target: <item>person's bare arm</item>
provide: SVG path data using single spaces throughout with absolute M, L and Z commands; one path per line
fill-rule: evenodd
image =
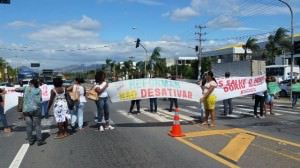
M 54 99 L 56 95 L 54 91 L 53 90 L 52 88 L 50 98 L 47 109 L 49 111 L 53 103 Z

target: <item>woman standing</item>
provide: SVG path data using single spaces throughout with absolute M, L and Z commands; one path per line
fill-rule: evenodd
M 8 125 L 5 113 L 4 112 L 4 101 L 3 97 L 5 93 L 6 95 L 6 91 L 4 89 L 0 89 L 0 119 L 2 122 L 4 128 L 4 132 L 6 133 L 10 133 L 11 131 L 11 129 Z
M 75 102 L 73 112 L 71 123 L 72 128 L 74 129 L 75 127 L 76 121 L 78 124 L 79 131 L 83 129 L 83 112 L 85 104 L 87 101 L 85 97 L 86 94 L 85 89 L 81 84 L 84 83 L 83 79 L 79 78 L 76 78 L 75 81 L 74 85 L 68 88 L 68 90 L 72 90 L 78 92 L 79 92 L 79 100 Z M 73 115 L 75 116 L 73 120 Z
M 216 96 L 213 92 L 216 87 L 217 87 L 217 83 L 214 77 L 213 72 L 209 71 L 205 77 L 206 82 L 204 86 L 203 96 L 200 101 L 204 103 L 205 115 L 205 119 L 202 125 L 208 125 L 208 120 L 209 114 L 211 117 L 211 122 L 210 126 L 213 127 L 215 126 L 215 112 Z
M 115 128 L 109 124 L 109 111 L 108 98 L 108 94 L 106 90 L 108 86 L 108 84 L 105 80 L 106 76 L 104 72 L 102 71 L 100 71 L 96 73 L 95 78 L 96 83 L 95 90 L 98 94 L 99 96 L 99 100 L 96 101 L 98 115 L 98 121 L 99 125 L 98 130 L 102 132 L 105 130 L 103 129 L 108 129 L 112 130 Z M 104 115 L 104 118 L 105 122 L 102 122 L 103 117 Z
M 70 119 L 70 115 L 68 106 L 66 98 L 66 92 L 64 87 L 63 86 L 63 82 L 61 78 L 54 78 L 53 81 L 54 89 L 51 90 L 51 94 L 48 106 L 48 112 L 53 103 L 54 104 L 53 109 L 54 116 L 56 121 L 58 125 L 58 130 L 57 134 L 55 138 L 63 138 L 69 135 L 67 127 L 68 126 L 68 122 L 67 119 Z
M 27 139 L 28 139 L 30 145 L 33 145 L 35 141 L 32 134 L 34 128 L 36 131 L 36 138 L 38 142 L 37 145 L 39 146 L 47 143 L 42 140 L 41 125 L 41 110 L 40 108 L 42 99 L 41 97 L 42 95 L 40 87 L 39 89 L 39 84 L 37 79 L 31 79 L 28 86 L 16 89 L 17 92 L 24 92 L 23 107 L 23 114 L 25 118 L 26 124 Z

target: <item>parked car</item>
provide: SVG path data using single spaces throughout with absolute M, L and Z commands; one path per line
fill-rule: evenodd
M 281 90 L 279 93 L 280 96 L 283 97 L 288 97 L 286 96 L 290 95 L 291 85 L 291 81 L 289 80 L 284 80 L 279 83 Z

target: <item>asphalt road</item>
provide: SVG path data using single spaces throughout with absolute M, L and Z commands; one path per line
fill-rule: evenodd
M 8 112 L 8 119 L 15 131 L 7 135 L 0 131 L 0 167 L 6 168 L 20 162 L 20 167 L 25 168 L 53 168 L 94 167 L 109 168 L 113 167 L 120 168 L 147 167 L 163 168 L 174 167 L 183 168 L 187 167 L 196 168 L 203 167 L 207 168 L 232 167 L 299 167 L 300 163 L 300 109 L 292 110 L 287 102 L 283 101 L 275 104 L 274 116 L 269 115 L 264 119 L 257 119 L 253 117 L 253 107 L 254 101 L 249 97 L 234 99 L 234 115 L 227 117 L 221 115 L 222 111 L 221 102 L 217 106 L 217 127 L 213 128 L 200 125 L 198 120 L 199 114 L 196 103 L 179 101 L 181 118 L 181 126 L 186 136 L 181 138 L 173 138 L 167 135 L 172 125 L 173 114 L 165 110 L 169 105 L 169 101 L 159 100 L 159 109 L 157 114 L 148 113 L 149 101 L 142 101 L 142 114 L 128 114 L 129 102 L 112 104 L 110 108 L 111 120 L 116 129 L 103 132 L 95 131 L 94 114 L 96 108 L 94 102 L 87 102 L 84 115 L 85 126 L 83 130 L 63 139 L 54 139 L 54 134 L 57 130 L 52 117 L 47 120 L 43 120 L 44 137 L 47 144 L 39 147 L 34 145 L 25 150 L 23 159 L 15 159 L 20 153 L 20 149 L 26 147 L 24 120 L 18 120 L 18 114 L 12 110 Z M 229 153 L 225 154 L 228 148 Z

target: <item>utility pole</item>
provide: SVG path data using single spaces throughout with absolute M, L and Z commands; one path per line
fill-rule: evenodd
M 204 32 L 203 31 L 204 28 L 205 30 L 206 26 L 196 25 L 195 28 L 200 30 L 197 32 L 195 32 L 195 35 L 198 35 L 198 38 L 195 40 L 199 41 L 199 46 L 197 47 L 197 46 L 195 47 L 199 49 L 198 50 L 198 53 L 197 53 L 198 57 L 198 77 L 200 77 L 201 73 L 201 65 L 202 49 L 202 42 L 206 40 L 202 38 L 204 37 L 203 36 L 207 34 Z M 197 52 L 197 49 L 196 48 L 196 52 Z
M 291 80 L 290 78 L 291 82 L 291 85 L 292 85 L 293 78 L 294 74 L 293 72 L 294 62 L 294 14 L 292 9 L 290 5 L 288 5 L 290 4 L 282 0 L 278 0 L 282 3 L 287 6 L 290 12 L 291 20 L 290 19 L 291 29 L 291 52 L 290 50 L 291 54 L 290 52 L 291 57 L 290 55 L 291 59 L 291 75 L 290 73 Z M 290 94 L 290 100 L 292 100 L 292 94 Z M 292 87 L 291 88 L 291 92 L 289 93 L 292 93 Z

